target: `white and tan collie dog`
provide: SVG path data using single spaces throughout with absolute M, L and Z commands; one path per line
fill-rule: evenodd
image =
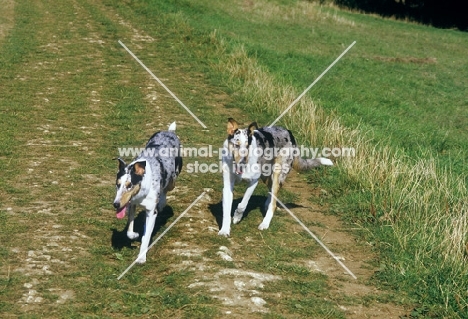
M 264 230 L 268 228 L 276 208 L 276 197 L 280 188 L 285 181 L 286 177 L 292 168 L 298 171 L 306 170 L 323 165 L 333 165 L 332 161 L 326 158 L 302 159 L 294 137 L 289 130 L 279 127 L 268 127 L 258 128 L 255 122 L 251 124 L 246 128 L 240 128 L 237 122 L 229 117 L 227 125 L 228 136 L 223 145 L 222 158 L 224 187 L 222 200 L 223 212 L 222 226 L 218 234 L 224 236 L 230 236 L 231 214 L 234 184 L 242 180 L 246 181 L 248 185 L 242 200 L 238 205 L 232 219 L 234 224 L 239 223 L 250 199 L 260 179 L 265 182 L 270 192 L 265 204 L 265 217 L 257 229 Z
M 141 263 L 146 263 L 146 253 L 155 223 L 157 214 L 162 211 L 166 204 L 166 193 L 174 189 L 176 180 L 182 168 L 182 159 L 180 156 L 180 141 L 175 133 L 176 127 L 175 122 L 169 126 L 168 131 L 163 131 L 155 133 L 149 140 L 146 145 L 145 150 L 128 165 L 122 159 L 118 158 L 119 164 L 119 170 L 117 174 L 116 183 L 117 192 L 113 204 L 116 210 L 116 217 L 120 219 L 128 215 L 128 226 L 127 237 L 133 240 L 138 238 L 139 234 L 133 230 L 133 226 L 135 217 L 135 210 L 137 205 L 144 207 L 146 211 L 146 219 L 144 233 L 141 241 L 140 252 L 136 262 Z

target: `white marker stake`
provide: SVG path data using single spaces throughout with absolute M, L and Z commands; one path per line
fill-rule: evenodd
M 270 127 L 272 126 L 282 118 L 299 100 L 317 83 L 338 61 L 352 48 L 356 42 L 355 40 L 334 62 L 308 87 L 308 88 L 291 103 L 285 111 L 283 111 L 281 115 L 271 124 L 268 126 Z
M 131 51 L 119 40 L 119 44 L 140 64 L 160 85 L 181 105 L 204 129 L 208 129 L 207 128 L 204 123 L 199 120 L 197 116 L 189 110 L 187 106 L 183 105 L 185 104 L 177 98 L 174 93 L 173 93 L 165 86 L 163 82 L 152 73 L 152 71 L 147 68 L 138 58 L 135 54 Z
M 279 199 L 270 192 L 269 194 L 276 199 L 279 204 L 300 224 L 320 245 L 324 248 L 329 255 L 333 257 L 348 274 L 352 276 L 352 278 L 357 279 L 357 277 L 342 263 L 340 259 L 331 252 L 307 227 L 289 210 Z
M 150 246 L 145 251 L 141 253 L 143 255 L 147 253 L 151 247 L 155 244 L 173 227 L 183 216 L 185 214 L 206 194 L 206 192 L 203 192 L 183 213 L 167 228 L 162 232 L 160 236 L 158 236 Z M 138 259 L 138 256 L 133 263 L 116 279 L 119 280 L 136 264 L 136 263 Z

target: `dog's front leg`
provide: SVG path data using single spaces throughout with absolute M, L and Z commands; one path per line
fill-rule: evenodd
M 241 202 L 237 207 L 237 208 L 234 213 L 233 219 L 233 223 L 236 224 L 240 222 L 242 218 L 248 203 L 255 189 L 258 184 L 258 179 L 254 179 L 249 182 L 248 186 Z
M 222 202 L 223 210 L 222 226 L 218 234 L 219 235 L 228 237 L 230 234 L 231 215 L 231 211 L 233 199 L 234 179 L 229 172 L 224 172 L 223 177 L 224 182 Z
M 146 214 L 146 219 L 144 231 L 140 248 L 140 252 L 138 257 L 137 259 L 137 263 L 142 264 L 146 262 L 146 255 L 149 244 L 154 227 L 156 218 L 158 213 L 154 210 L 148 211 L 147 209 Z
M 134 223 L 135 215 L 136 205 L 130 205 L 129 209 L 128 218 L 129 225 L 128 226 L 127 233 L 127 237 L 132 240 L 138 239 L 139 235 L 137 232 L 134 232 Z

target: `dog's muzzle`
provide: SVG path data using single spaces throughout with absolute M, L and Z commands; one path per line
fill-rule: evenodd
M 125 217 L 126 215 L 127 205 L 120 207 L 120 202 L 114 202 L 113 204 L 116 210 L 116 217 L 119 219 L 121 219 Z
M 234 168 L 233 166 L 234 172 L 238 175 L 240 175 L 244 173 L 246 164 L 246 160 L 244 157 L 240 162 L 236 163 L 234 163 Z
M 122 194 L 120 194 L 116 197 L 114 202 L 113 205 L 116 210 L 117 210 L 116 215 L 117 218 L 120 219 L 124 218 L 126 215 L 126 211 L 128 207 L 130 204 L 132 197 L 139 192 L 141 188 L 140 184 L 139 184 L 137 185 L 136 185 L 131 189 L 127 191 Z

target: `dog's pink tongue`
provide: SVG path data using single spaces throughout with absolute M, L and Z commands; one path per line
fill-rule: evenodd
M 119 219 L 121 219 L 125 217 L 126 213 L 126 206 L 123 207 L 119 210 L 117 211 L 116 216 Z

